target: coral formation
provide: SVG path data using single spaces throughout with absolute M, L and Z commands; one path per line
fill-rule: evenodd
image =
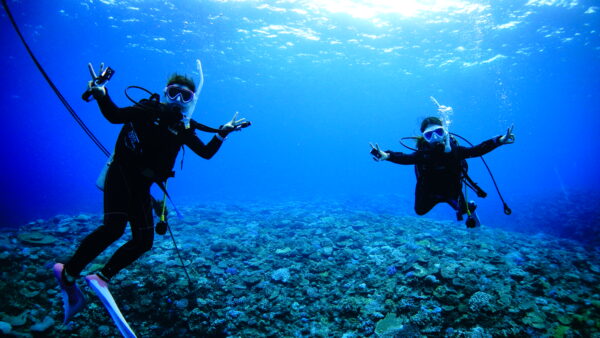
M 338 203 L 289 203 L 271 205 L 254 204 L 240 205 L 213 204 L 181 208 L 186 217 L 181 220 L 172 214 L 169 218 L 193 285 L 188 284 L 170 238 L 157 236 L 152 250 L 111 280 L 111 290 L 127 319 L 140 336 L 236 336 L 359 337 L 363 336 L 404 337 L 438 336 L 455 337 L 540 336 L 567 337 L 600 335 L 600 251 L 572 241 L 544 235 L 531 236 L 484 227 L 469 231 L 461 223 L 362 210 Z M 75 249 L 79 240 L 102 222 L 99 215 L 59 216 L 52 219 L 34 221 L 18 230 L 0 232 L 0 332 L 5 335 L 88 336 L 117 336 L 118 332 L 102 306 L 80 281 L 90 304 L 68 326 L 62 326 L 62 306 L 59 292 L 50 271 L 54 261 L 64 262 Z M 56 238 L 53 245 L 40 245 L 41 236 L 32 242 L 21 240 L 30 233 Z M 113 251 L 108 250 L 83 272 L 88 273 L 102 266 Z M 128 239 L 127 235 L 115 245 L 121 245 Z

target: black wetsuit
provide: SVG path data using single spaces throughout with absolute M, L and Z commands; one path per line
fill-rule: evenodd
M 166 106 L 157 102 L 145 101 L 145 107 L 136 106 L 117 108 L 108 95 L 97 98 L 101 112 L 109 122 L 116 124 L 124 124 L 116 143 L 113 163 L 110 166 L 106 176 L 104 188 L 104 224 L 98 228 L 84 239 L 69 262 L 65 264 L 66 271 L 73 276 L 79 275 L 84 268 L 110 245 L 122 236 L 129 221 L 133 238 L 118 249 L 100 272 L 109 279 L 153 247 L 154 231 L 150 190 L 152 183 L 163 182 L 173 175 L 172 169 L 180 148 L 185 145 L 201 157 L 209 159 L 217 152 L 223 142 L 215 136 L 206 146 L 196 135 L 193 129 L 185 129 L 179 120 L 180 113 L 158 108 Z
M 466 212 L 466 202 L 462 191 L 463 163 L 465 159 L 483 155 L 495 149 L 500 145 L 499 136 L 472 147 L 459 146 L 454 139 L 451 143 L 451 151 L 447 153 L 440 149 L 432 149 L 427 142 L 420 140 L 419 150 L 409 154 L 400 152 L 386 151 L 390 154 L 389 161 L 399 164 L 414 164 L 417 180 L 415 191 L 415 211 L 419 216 L 428 213 L 438 202 L 446 202 L 451 205 L 453 209 L 457 211 L 457 217 L 459 221 Z

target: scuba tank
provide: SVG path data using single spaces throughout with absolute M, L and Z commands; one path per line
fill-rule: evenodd
M 103 168 L 100 173 L 96 181 L 96 186 L 102 191 L 104 191 L 104 187 L 107 173 L 113 161 L 114 155 L 114 151 L 109 157 Z

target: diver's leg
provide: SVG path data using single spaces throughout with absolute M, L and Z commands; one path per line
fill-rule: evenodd
M 456 211 L 457 219 L 459 221 L 463 220 L 463 215 L 467 213 L 467 208 L 464 195 L 462 191 L 460 191 L 459 190 L 458 197 L 449 198 L 445 201 Z
M 114 163 L 107 173 L 104 197 L 104 207 L 105 211 L 104 224 L 98 228 L 83 240 L 73 256 L 67 264 L 56 263 L 53 268 L 54 275 L 60 287 L 63 300 L 64 316 L 64 324 L 68 323 L 85 305 L 85 297 L 77 285 L 75 278 L 79 275 L 86 265 L 95 258 L 113 242 L 120 237 L 124 230 L 127 218 L 126 216 L 114 217 L 120 213 L 113 211 L 126 210 L 128 190 L 126 182 L 120 170 Z
M 464 214 L 468 214 L 466 224 L 468 228 L 479 227 L 480 223 L 478 216 L 475 211 L 476 207 L 476 203 L 473 201 L 466 202 L 466 199 L 464 195 L 461 190 L 457 199 L 451 199 L 446 202 L 452 206 L 457 213 L 457 220 L 462 222 Z
M 152 214 L 152 208 L 150 194 L 150 185 L 145 183 L 136 184 L 136 192 L 131 204 L 130 215 L 130 224 L 132 232 L 132 239 L 119 248 L 113 255 L 105 266 L 101 271 L 102 276 L 109 280 L 121 270 L 129 265 L 140 257 L 144 253 L 148 251 L 152 248 L 154 237 L 154 228 Z
M 65 265 L 65 273 L 71 276 L 78 276 L 85 267 L 88 264 L 114 242 L 121 237 L 124 232 L 127 221 L 127 208 L 131 192 L 129 188 L 126 176 L 119 165 L 112 164 L 107 174 L 104 192 L 104 224 L 86 237 L 83 240 L 73 256 Z
M 420 186 L 417 186 L 415 193 L 415 203 L 414 208 L 415 212 L 419 215 L 424 215 L 430 211 L 439 201 L 431 194 L 427 190 Z
M 481 225 L 480 222 L 479 218 L 476 212 L 477 205 L 476 205 L 475 201 L 472 200 L 465 204 L 468 206 L 464 207 L 469 209 L 470 215 L 468 218 L 466 223 L 467 227 L 472 228 L 478 227 Z

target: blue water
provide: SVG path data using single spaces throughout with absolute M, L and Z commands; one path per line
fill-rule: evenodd
M 181 72 L 195 76 L 195 58 L 202 60 L 206 80 L 194 117 L 199 122 L 218 127 L 238 112 L 253 122 L 252 127 L 230 136 L 217 155 L 207 162 L 187 150 L 182 171 L 178 160 L 176 178 L 169 181 L 169 188 L 176 202 L 184 204 L 206 201 L 272 201 L 322 198 L 341 199 L 411 213 L 415 180 L 412 167 L 371 161 L 369 142 L 378 142 L 383 149 L 401 150 L 400 137 L 417 135 L 421 119 L 437 112 L 429 97 L 433 96 L 442 104 L 453 107 L 451 130 L 477 143 L 502 133 L 511 125 L 515 125 L 516 143 L 498 149 L 485 156 L 514 215 L 505 216 L 488 174 L 478 159 L 470 160 L 470 174 L 490 195 L 479 203 L 480 216 L 488 226 L 510 226 L 515 219 L 538 212 L 531 203 L 554 209 L 563 222 L 574 216 L 559 207 L 575 192 L 583 192 L 587 210 L 600 206 L 598 197 L 600 162 L 598 143 L 600 76 L 600 3 L 596 1 L 537 0 L 523 1 L 281 1 L 273 2 L 239 1 L 7 1 L 22 32 L 44 68 L 73 108 L 108 149 L 112 149 L 120 127 L 106 122 L 95 103 L 85 103 L 79 98 L 89 78 L 87 62 L 108 64 L 117 72 L 107 87 L 118 106 L 130 105 L 122 91 L 129 85 L 140 85 L 160 94 L 170 73 Z M 1 12 L 0 100 L 2 104 L 0 197 L 1 227 L 19 226 L 34 219 L 81 212 L 102 212 L 102 194 L 93 184 L 106 159 L 76 124 L 39 73 L 12 28 L 5 12 Z M 451 219 L 455 216 L 449 207 L 440 205 L 428 216 Z M 539 228 L 554 226 L 554 218 L 538 223 Z M 200 134 L 206 142 L 212 135 Z

